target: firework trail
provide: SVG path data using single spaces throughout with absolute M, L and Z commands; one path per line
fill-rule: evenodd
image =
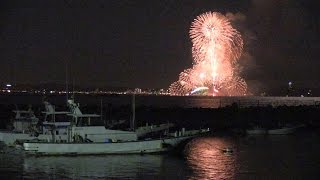
M 192 51 L 193 58 L 194 60 L 192 68 L 183 71 L 179 76 L 179 80 L 170 85 L 169 90 L 172 95 L 184 95 L 189 94 L 198 88 L 203 89 L 209 89 L 209 94 L 214 96 L 219 95 L 238 96 L 245 95 L 247 90 L 247 86 L 244 80 L 237 75 L 237 62 L 242 53 L 243 45 L 243 41 L 239 32 L 232 27 L 228 19 L 222 14 L 215 12 L 208 12 L 198 16 L 191 24 L 190 33 L 190 37 L 193 44 Z M 209 87 L 207 88 L 199 88 L 201 87 Z

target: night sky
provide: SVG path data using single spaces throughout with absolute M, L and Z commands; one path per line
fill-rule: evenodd
M 192 62 L 191 43 L 189 36 L 189 27 L 194 18 L 204 12 L 209 11 L 216 11 L 234 16 L 232 23 L 236 29 L 241 32 L 245 45 L 244 53 L 240 61 L 243 66 L 242 77 L 246 79 L 250 90 L 257 94 L 263 91 L 275 91 L 287 86 L 288 82 L 292 81 L 297 88 L 303 88 L 320 89 L 320 60 L 318 54 L 320 50 L 320 20 L 318 12 L 317 1 L 295 0 L 248 0 L 244 1 L 226 0 L 192 0 L 176 1 L 166 0 L 126 1 L 122 0 L 88 1 L 22 1 L 2 0 L 0 4 L 0 83 L 27 83 L 31 84 L 48 83 L 64 83 L 66 78 L 66 66 L 68 67 L 69 81 L 73 80 L 76 85 L 85 86 L 161 88 L 168 88 L 171 83 L 177 80 L 180 72 L 190 67 Z

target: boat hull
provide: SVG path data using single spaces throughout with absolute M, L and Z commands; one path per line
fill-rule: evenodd
M 271 135 L 282 135 L 291 134 L 293 133 L 298 129 L 304 126 L 301 125 L 299 126 L 289 127 L 285 127 L 276 129 L 272 129 L 268 130 L 268 134 Z
M 196 136 L 184 136 L 182 137 L 176 137 L 163 139 L 151 140 L 137 141 L 121 142 L 99 143 L 49 143 L 25 142 L 23 145 L 24 149 L 27 154 L 40 155 L 85 155 L 120 154 L 136 154 L 159 153 L 169 151 L 183 142 Z
M 286 127 L 279 128 L 273 129 L 267 129 L 269 130 L 265 129 L 254 129 L 246 130 L 246 133 L 249 135 L 282 135 L 291 134 L 293 133 L 298 129 L 304 126 L 302 125 L 296 125 L 298 126 Z
M 246 130 L 246 133 L 249 135 L 266 135 L 267 134 L 267 130 L 265 129 L 249 129 L 251 130 Z

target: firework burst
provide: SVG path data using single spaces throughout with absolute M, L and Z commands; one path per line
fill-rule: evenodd
M 234 96 L 245 95 L 247 90 L 247 86 L 244 80 L 238 76 L 237 62 L 242 53 L 243 45 L 243 41 L 239 32 L 232 27 L 228 19 L 222 14 L 215 12 L 208 12 L 198 16 L 191 24 L 190 33 L 190 37 L 193 45 L 192 49 L 192 53 L 194 61 L 192 68 L 183 71 L 179 76 L 179 80 L 171 84 L 169 88 L 171 95 L 188 95 L 196 89 L 200 87 L 207 87 L 209 90 L 207 94 L 214 95 L 223 95 Z

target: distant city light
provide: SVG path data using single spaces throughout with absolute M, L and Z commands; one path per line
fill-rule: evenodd
M 11 87 L 13 85 L 10 84 L 6 84 L 6 87 Z

